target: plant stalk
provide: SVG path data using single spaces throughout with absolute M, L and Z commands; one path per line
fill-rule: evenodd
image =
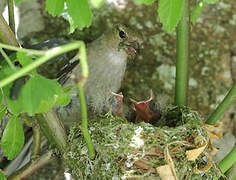
M 7 1 L 8 5 L 8 13 L 9 21 L 9 25 L 13 33 L 15 34 L 15 26 L 14 11 L 14 0 L 9 0 Z
M 48 111 L 48 112 L 36 115 L 36 117 L 40 126 L 40 127 L 52 146 L 55 145 L 60 151 L 62 153 L 65 151 L 67 143 L 67 137 L 65 129 L 63 123 L 62 123 L 53 109 L 52 109 Z
M 187 100 L 188 80 L 188 69 L 189 49 L 189 33 L 190 29 L 189 22 L 189 0 L 184 0 L 182 13 L 182 17 L 177 27 L 177 51 L 176 72 L 176 76 L 175 85 L 176 83 L 175 92 L 175 104 L 180 105 L 187 105 Z
M 220 103 L 216 109 L 210 116 L 207 120 L 206 123 L 209 124 L 213 125 L 217 123 L 218 122 L 220 118 L 224 113 L 236 99 L 236 83 L 234 83 L 233 87 L 231 89 L 227 94 L 223 101 Z
M 81 130 L 83 134 L 85 140 L 87 144 L 88 150 L 89 155 L 90 159 L 94 159 L 95 155 L 95 151 L 93 145 L 92 140 L 89 133 L 88 129 L 87 116 L 87 111 L 85 98 L 84 93 L 83 86 L 81 82 L 78 82 L 77 84 L 79 97 L 81 112 L 82 123 L 81 126 Z

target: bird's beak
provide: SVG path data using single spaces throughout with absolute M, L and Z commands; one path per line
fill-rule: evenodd
M 130 59 L 134 59 L 139 52 L 140 54 L 140 45 L 137 41 L 134 41 L 130 42 L 123 42 L 122 45 L 128 55 Z

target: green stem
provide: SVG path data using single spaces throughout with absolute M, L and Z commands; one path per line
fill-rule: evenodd
M 9 25 L 13 33 L 15 34 L 15 27 L 14 12 L 14 0 L 10 0 L 6 1 L 8 2 L 8 11 L 9 21 Z
M 0 42 L 5 43 L 3 44 L 8 44 L 14 46 L 18 46 L 18 47 L 20 46 L 17 41 L 15 35 L 11 30 L 7 23 L 1 14 L 0 15 Z
M 78 89 L 79 99 L 80 103 L 81 115 L 82 120 L 81 129 L 86 142 L 88 147 L 89 157 L 92 159 L 94 159 L 95 155 L 95 150 L 93 146 L 92 140 L 89 133 L 88 129 L 87 116 L 87 110 L 85 97 L 84 93 L 83 86 L 88 76 L 88 67 L 86 53 L 85 48 L 85 44 L 83 43 L 82 42 L 81 47 L 84 47 L 80 49 L 79 54 L 81 69 L 81 79 L 77 80 L 78 79 L 74 79 L 77 85 Z
M 40 154 L 41 138 L 41 133 L 39 125 L 37 125 L 39 124 L 35 125 L 32 127 L 33 131 L 33 143 L 31 151 L 31 157 L 33 158 L 38 155 Z
M 231 168 L 234 163 L 236 163 L 236 146 L 234 146 L 234 147 L 229 154 L 228 154 L 220 161 L 218 165 L 222 172 L 224 173 L 230 168 Z
M 54 57 L 55 57 L 63 53 L 74 50 L 74 49 L 78 49 L 82 50 L 84 46 L 82 45 L 85 44 L 81 41 L 75 41 L 77 42 L 73 42 L 69 44 L 68 44 L 58 47 L 50 49 L 45 52 L 45 56 L 39 58 L 30 64 L 16 72 L 6 78 L 1 81 L 0 82 L 0 88 L 1 88 L 19 78 L 20 77 L 24 76 L 26 74 L 36 68 L 42 64 L 46 62 Z M 23 49 L 22 47 L 21 50 Z M 1 43 L 0 45 L 1 47 Z
M 81 82 L 78 82 L 77 84 L 79 97 L 81 112 L 81 116 L 82 120 L 81 129 L 86 142 L 87 143 L 89 155 L 90 159 L 94 159 L 95 155 L 95 151 L 93 145 L 92 140 L 89 133 L 88 129 L 87 118 L 87 111 L 85 97 L 83 89 L 83 86 Z
M 192 23 L 195 23 L 200 15 L 203 9 L 206 4 L 207 3 L 203 0 L 199 0 L 197 3 L 197 4 L 194 8 L 191 14 L 191 18 L 190 18 Z
M 218 122 L 220 118 L 229 107 L 234 101 L 235 99 L 236 101 L 236 84 L 235 82 L 233 86 L 224 99 L 218 106 L 216 109 L 210 116 L 206 122 L 208 124 L 212 124 L 212 125 L 217 123 Z
M 1 47 L 0 46 L 0 51 L 3 56 L 7 62 L 11 69 L 15 70 L 16 69 L 14 65 L 13 64 L 10 59 Z
M 224 176 L 224 173 L 233 166 L 236 162 L 236 146 L 234 146 L 230 153 L 228 153 L 218 164 L 219 169 L 220 167 L 221 172 L 219 172 L 219 173 L 216 178 L 216 176 L 214 176 L 213 179 L 216 180 L 220 179 L 221 176 Z
M 53 155 L 53 151 L 52 150 L 48 152 L 39 157 L 32 160 L 22 168 L 7 178 L 9 180 L 17 180 L 24 179 L 39 169 L 43 166 L 51 162 L 56 159 Z
M 186 105 L 187 103 L 187 99 L 188 79 L 188 69 L 189 49 L 189 4 L 189 0 L 184 0 L 183 7 L 182 17 L 178 25 L 177 30 L 177 53 L 176 72 L 176 76 L 175 85 L 176 83 L 175 92 L 175 103 L 178 105 Z
M 41 56 L 46 54 L 47 51 L 40 50 L 28 49 L 18 47 L 5 44 L 0 43 L 0 47 L 4 48 L 9 50 L 22 52 L 24 53 L 28 53 L 30 55 L 37 55 Z
M 62 153 L 65 151 L 67 143 L 67 137 L 65 129 L 63 123 L 62 123 L 53 109 L 52 109 L 48 111 L 48 112 L 36 115 L 36 117 L 40 126 L 41 130 L 42 128 L 43 133 L 47 138 L 49 141 L 51 145 L 51 146 L 56 145 L 56 146 L 60 151 Z

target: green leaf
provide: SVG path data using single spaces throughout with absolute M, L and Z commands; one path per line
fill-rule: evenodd
M 92 13 L 88 4 L 88 0 L 69 0 L 67 1 L 66 1 L 68 9 L 68 12 L 69 14 L 72 18 L 74 22 L 75 26 L 76 26 L 81 30 L 85 27 L 89 27 L 91 25 L 92 21 Z
M 17 52 L 17 59 L 23 67 L 25 67 L 30 64 L 33 63 L 32 57 L 27 55 L 26 53 L 22 52 Z M 36 69 L 35 69 L 30 72 L 35 73 L 36 73 Z
M 64 4 L 65 0 L 46 0 L 46 9 L 49 13 L 50 14 L 54 16 L 58 16 L 59 15 L 63 12 L 64 6 Z
M 62 89 L 60 85 L 57 81 L 48 79 L 43 77 L 44 76 L 36 75 L 35 76 L 29 79 L 24 87 L 23 86 L 22 93 L 23 101 L 25 110 L 31 115 L 35 114 L 41 103 L 41 101 L 52 101 L 54 98 L 54 96 L 62 93 Z
M 16 5 L 20 2 L 24 0 L 15 0 L 15 2 Z
M 13 114 L 17 115 L 22 112 L 23 112 L 24 108 L 23 106 L 23 102 L 21 94 L 21 92 L 17 100 L 12 100 L 10 97 L 10 93 L 12 89 L 11 88 L 13 83 L 12 83 L 10 84 L 9 84 L 3 88 L 4 96 L 5 94 L 7 104 L 9 109 Z
M 12 160 L 13 159 L 18 155 L 22 148 L 24 144 L 24 133 L 22 125 L 18 117 L 13 115 L 14 116 L 11 116 L 9 120 L 3 133 L 2 139 L 1 142 L 1 147 L 4 153 L 8 160 Z
M 90 0 L 91 4 L 94 8 L 100 8 L 104 2 L 104 0 Z
M 0 104 L 0 124 L 1 126 L 1 122 L 2 118 L 5 114 L 7 110 L 7 107 L 6 106 L 2 104 L 1 106 Z
M 174 29 L 177 25 L 182 15 L 183 1 L 184 0 L 159 0 L 158 9 L 158 13 L 160 20 L 163 25 L 163 28 L 169 33 L 173 32 Z
M 3 172 L 0 171 L 0 180 L 7 180 L 6 177 Z
M 134 0 L 136 3 L 148 5 L 152 4 L 155 0 Z
M 46 101 L 44 100 L 41 101 L 40 104 L 35 113 L 41 113 L 46 112 L 53 107 L 56 101 L 56 98 L 54 98 L 54 99 Z
M 206 1 L 201 0 L 199 1 L 198 2 L 196 6 L 195 6 L 191 14 L 190 18 L 192 23 L 195 23 L 200 15 L 206 3 L 204 2 Z
M 71 100 L 70 95 L 67 93 L 63 93 L 58 96 L 56 104 L 60 106 L 65 106 L 69 104 Z

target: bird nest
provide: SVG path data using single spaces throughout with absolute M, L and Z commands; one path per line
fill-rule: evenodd
M 89 129 L 93 142 L 96 151 L 96 155 L 95 159 L 91 160 L 88 155 L 88 150 L 80 129 L 77 125 L 73 126 L 70 131 L 68 147 L 66 152 L 63 156 L 66 164 L 69 168 L 71 173 L 79 179 L 94 180 L 106 179 L 113 180 L 126 179 L 130 180 L 153 179 L 168 179 L 172 180 L 179 179 L 211 179 L 218 174 L 211 157 L 208 152 L 210 149 L 207 145 L 209 140 L 207 131 L 201 117 L 197 112 L 193 111 L 186 107 L 169 106 L 162 114 L 160 121 L 164 122 L 168 120 L 168 126 L 157 127 L 150 124 L 142 122 L 137 124 L 127 122 L 123 119 L 119 117 L 113 117 L 110 113 L 99 119 L 93 119 L 89 121 Z

